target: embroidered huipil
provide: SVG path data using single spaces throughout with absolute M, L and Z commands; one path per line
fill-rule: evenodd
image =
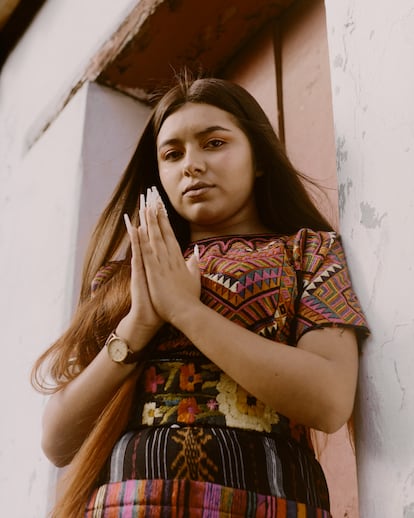
M 294 345 L 303 333 L 317 327 L 332 325 L 365 326 L 358 302 L 352 290 L 341 247 L 334 233 L 313 233 L 305 230 L 292 238 L 269 236 L 213 238 L 198 242 L 200 253 L 200 268 L 202 276 L 202 302 L 237 324 L 277 342 Z M 154 342 L 138 391 L 135 424 L 153 425 L 177 423 L 184 424 L 212 424 L 291 435 L 288 420 L 253 397 L 197 350 L 181 332 L 166 326 Z M 191 245 L 184 256 L 188 257 L 192 252 Z M 251 375 L 262 376 L 259 371 Z M 233 353 L 237 357 L 237 345 Z
M 134 480 L 187 480 L 189 484 L 202 483 L 204 492 L 210 485 L 221 493 L 225 488 L 270 497 L 280 506 L 293 502 L 307 509 L 329 510 L 329 499 L 323 474 L 314 456 L 307 428 L 290 420 L 251 395 L 201 353 L 180 331 L 166 324 L 146 349 L 144 370 L 137 384 L 134 406 L 127 432 L 117 444 L 102 479 L 108 499 L 110 485 Z M 231 236 L 199 240 L 202 302 L 231 321 L 271 340 L 293 347 L 305 332 L 325 326 L 351 326 L 361 333 L 367 333 L 367 326 L 358 301 L 352 289 L 341 243 L 334 232 L 319 232 L 303 229 L 293 236 L 265 235 Z M 183 255 L 188 259 L 193 252 L 194 242 Z M 252 376 L 262 376 L 261 372 L 252 372 Z M 261 516 L 254 511 L 247 516 Z M 237 355 L 237 343 L 232 354 Z M 165 495 L 169 491 L 163 486 Z

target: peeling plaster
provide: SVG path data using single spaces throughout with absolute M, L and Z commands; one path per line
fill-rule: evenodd
M 414 518 L 414 502 L 404 507 L 404 511 L 403 518 Z
M 411 325 L 411 323 L 409 322 L 405 322 L 397 324 L 394 325 L 391 338 L 390 338 L 381 344 L 381 349 L 388 345 L 389 344 L 393 344 L 395 340 L 397 332 L 398 331 L 402 328 L 405 328 Z
M 346 183 L 340 183 L 338 189 L 338 204 L 340 217 L 342 217 L 345 211 L 345 209 L 348 197 L 350 194 L 353 184 L 352 180 L 349 178 L 347 178 Z
M 402 394 L 401 399 L 400 410 L 403 408 L 405 400 L 406 392 L 406 390 L 401 381 L 398 370 L 396 361 L 393 362 L 394 368 L 394 370 L 398 384 Z
M 336 160 L 337 172 L 341 171 L 343 163 L 347 161 L 348 157 L 348 151 L 345 150 L 345 145 L 346 141 L 345 137 L 338 137 L 336 141 Z
M 344 61 L 342 55 L 338 54 L 335 58 L 333 63 L 335 68 L 342 68 Z
M 346 29 L 347 34 L 351 34 L 353 33 L 355 29 L 356 23 L 354 19 L 353 6 L 349 6 L 348 10 L 347 11 L 347 19 L 344 25 L 345 30 Z
M 412 501 L 414 496 L 413 494 L 414 482 L 414 471 L 408 475 L 405 481 L 403 489 L 404 500 L 410 502 L 404 506 L 404 513 L 403 518 L 414 518 L 414 502 Z
M 370 205 L 370 204 L 365 202 L 361 202 L 360 205 L 361 213 L 361 217 L 360 221 L 366 228 L 373 229 L 381 226 L 382 220 L 387 214 L 386 212 L 379 216 L 375 208 Z

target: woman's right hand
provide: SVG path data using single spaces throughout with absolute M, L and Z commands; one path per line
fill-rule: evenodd
M 129 312 L 120 322 L 117 327 L 117 333 L 129 343 L 131 349 L 136 350 L 142 349 L 154 335 L 164 323 L 163 319 L 158 315 L 153 306 L 150 296 L 144 267 L 141 252 L 138 229 L 132 225 L 127 214 L 124 217 L 131 244 L 132 253 L 131 264 L 131 307 Z

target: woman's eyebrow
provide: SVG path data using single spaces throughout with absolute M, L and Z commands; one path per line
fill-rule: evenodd
M 202 137 L 206 135 L 215 131 L 223 131 L 230 132 L 231 130 L 227 128 L 217 125 L 213 126 L 210 126 L 205 129 L 198 132 L 196 134 L 197 137 Z
M 222 126 L 217 125 L 211 126 L 210 126 L 200 131 L 195 133 L 196 138 L 201 138 L 207 135 L 216 131 L 220 131 L 231 132 L 231 130 Z M 161 148 L 165 146 L 176 144 L 180 142 L 180 138 L 172 138 L 164 140 L 160 143 L 158 147 Z

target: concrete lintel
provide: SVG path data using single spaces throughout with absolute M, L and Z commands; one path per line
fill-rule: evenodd
M 85 82 L 98 82 L 115 89 L 144 102 L 149 103 L 153 92 L 170 81 L 176 71 L 185 65 L 194 70 L 202 69 L 218 75 L 228 61 L 267 23 L 292 4 L 294 0 L 240 0 L 224 3 L 220 0 L 212 0 L 196 4 L 191 0 L 140 0 L 107 41 L 105 41 L 86 66 L 58 98 L 54 99 L 29 130 L 26 140 L 26 150 L 30 149 L 53 122 L 62 110 Z

